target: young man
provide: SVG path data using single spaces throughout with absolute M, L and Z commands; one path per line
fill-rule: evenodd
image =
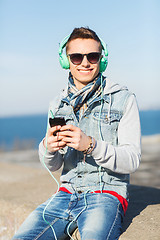
M 135 97 L 126 87 L 122 87 L 112 82 L 108 79 L 102 76 L 102 72 L 107 68 L 107 50 L 102 40 L 99 39 L 95 32 L 88 28 L 75 28 L 70 36 L 61 43 L 59 51 L 61 64 L 63 68 L 70 69 L 68 85 L 59 98 L 50 105 L 49 113 L 51 118 L 60 117 L 65 117 L 66 125 L 59 125 L 48 128 L 46 136 L 40 144 L 39 149 L 40 160 L 52 171 L 56 171 L 63 166 L 61 178 L 61 185 L 57 193 L 49 200 L 38 207 L 28 218 L 23 224 L 13 239 L 25 239 L 29 240 L 34 239 L 44 240 L 55 239 L 66 239 L 74 230 L 78 226 L 82 240 L 103 240 L 108 239 L 113 240 L 118 239 L 121 233 L 122 221 L 128 205 L 128 196 L 127 187 L 129 183 L 129 174 L 135 171 L 139 167 L 141 153 L 140 144 L 140 128 L 139 115 Z M 66 55 L 61 53 L 66 46 Z

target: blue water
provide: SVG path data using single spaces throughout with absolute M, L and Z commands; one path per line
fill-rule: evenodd
M 160 134 L 160 110 L 150 110 L 146 111 L 140 111 L 140 115 L 141 127 L 142 136 L 158 134 Z
M 0 118 L 0 149 L 7 150 L 11 150 L 17 148 L 28 148 L 32 147 L 33 148 L 37 148 L 39 143 L 45 135 L 46 128 L 47 122 L 47 115 L 43 114 L 44 115 L 36 115 L 17 117 Z M 150 110 L 148 111 L 140 111 L 141 130 L 143 136 L 147 135 L 160 134 L 160 110 Z
M 29 149 L 30 148 L 37 148 L 39 143 L 45 135 L 46 128 L 47 124 L 47 115 L 32 115 L 30 116 L 14 117 L 4 118 L 0 118 L 0 148 L 6 150 L 10 150 L 18 148 L 19 149 L 23 149 L 28 146 Z

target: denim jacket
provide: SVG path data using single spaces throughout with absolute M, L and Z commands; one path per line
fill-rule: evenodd
M 44 157 L 45 149 L 42 142 L 40 143 L 39 152 L 40 160 L 44 160 L 48 168 L 52 171 L 57 171 L 63 164 L 63 168 L 61 176 L 62 187 L 64 187 L 71 192 L 80 191 L 89 191 L 104 190 L 113 191 L 125 198 L 127 198 L 127 188 L 129 181 L 129 174 L 137 169 L 139 165 L 141 152 L 140 147 L 140 126 L 138 108 L 136 103 L 135 96 L 124 87 L 121 87 L 107 79 L 107 83 L 105 89 L 104 88 L 103 100 L 99 97 L 90 102 L 78 121 L 77 120 L 72 107 L 67 100 L 67 90 L 64 90 L 57 100 L 50 104 L 50 108 L 55 116 L 63 116 L 67 122 L 80 128 L 86 135 L 94 137 L 96 141 L 96 145 L 95 148 L 90 155 L 87 155 L 85 162 L 83 161 L 84 157 L 83 153 L 72 148 L 66 147 L 59 151 L 51 153 L 52 152 L 47 152 Z

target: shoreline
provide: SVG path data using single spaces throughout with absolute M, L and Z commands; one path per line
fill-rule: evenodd
M 144 143 L 148 141 L 157 142 L 159 142 L 160 144 L 160 134 L 153 134 L 151 135 L 145 135 L 141 136 L 142 142 L 144 142 Z
M 13 142 L 7 145 L 1 138 L 0 145 L 0 153 L 6 152 L 10 152 L 26 150 L 37 150 L 40 142 L 42 139 L 38 142 L 38 140 L 33 138 L 26 138 L 22 139 L 20 138 L 16 138 L 12 141 Z M 145 135 L 141 135 L 141 137 L 142 141 L 149 141 L 154 139 L 154 141 L 160 141 L 160 133 L 155 133 L 157 134 Z
M 142 143 L 147 143 L 149 141 L 157 143 L 159 142 L 160 144 L 160 133 L 155 133 L 157 134 L 146 135 L 142 135 L 141 137 Z M 33 151 L 39 149 L 37 148 L 31 148 L 29 147 L 25 149 L 15 149 L 6 151 L 0 148 L 0 154 L 5 152 L 9 152 L 22 151 L 30 151 L 28 150 Z M 32 139 L 31 140 L 32 142 Z

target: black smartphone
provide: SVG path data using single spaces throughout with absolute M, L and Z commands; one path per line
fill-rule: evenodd
M 54 118 L 49 118 L 49 122 L 51 127 L 59 125 L 61 126 L 66 125 L 66 123 L 64 117 L 56 117 Z
M 66 125 L 66 121 L 65 121 L 64 117 L 56 117 L 54 118 L 49 118 L 49 123 L 51 127 L 53 127 L 59 125 L 61 126 Z M 56 136 L 56 133 L 60 131 L 58 130 L 56 131 L 55 131 L 53 135 Z

